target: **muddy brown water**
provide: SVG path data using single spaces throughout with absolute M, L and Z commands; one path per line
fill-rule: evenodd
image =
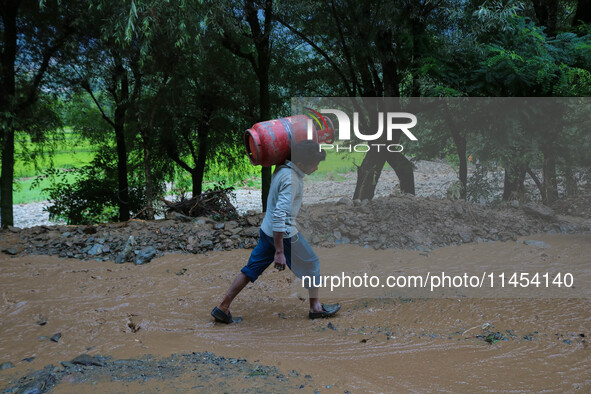
M 174 353 L 210 351 L 220 356 L 245 358 L 249 361 L 312 375 L 319 388 L 330 392 L 445 391 L 573 391 L 590 392 L 591 388 L 589 336 L 591 332 L 591 307 L 589 298 L 489 298 L 332 298 L 325 294 L 325 301 L 340 301 L 344 305 L 339 315 L 331 320 L 307 320 L 307 302 L 294 293 L 294 278 L 291 273 L 269 269 L 257 282 L 247 287 L 232 306 L 233 314 L 244 319 L 240 324 L 216 325 L 209 314 L 249 256 L 250 249 L 195 255 L 169 254 L 143 266 L 68 259 L 44 256 L 0 257 L 0 362 L 12 361 L 17 368 L 0 371 L 0 387 L 6 387 L 12 379 L 32 370 L 73 358 L 82 353 L 108 355 L 117 358 L 133 358 L 148 354 L 167 357 Z M 428 257 L 434 261 L 467 261 L 473 267 L 493 267 L 504 256 L 525 260 L 548 259 L 563 267 L 578 266 L 576 285 L 588 289 L 591 272 L 591 234 L 529 236 L 552 245 L 547 249 L 538 249 L 513 242 L 473 244 L 436 249 Z M 103 382 L 93 386 L 93 391 L 159 391 L 190 389 L 188 377 L 181 376 L 174 382 L 129 383 Z M 321 260 L 340 259 L 348 261 L 365 252 L 357 247 L 349 245 L 317 250 Z M 374 255 L 401 264 L 426 257 L 415 251 L 385 250 Z M 59 392 L 84 391 L 84 386 L 63 383 L 55 389 Z M 507 339 L 488 344 L 483 338 L 492 331 L 502 333 Z M 57 344 L 47 339 L 58 331 L 63 335 Z M 41 315 L 48 319 L 42 327 L 36 323 Z M 233 388 L 240 391 L 240 380 L 235 380 Z M 36 357 L 32 362 L 19 361 L 28 357 Z

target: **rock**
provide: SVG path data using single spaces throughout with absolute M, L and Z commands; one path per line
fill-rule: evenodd
M 31 382 L 20 388 L 18 392 L 22 394 L 39 394 L 44 393 L 50 391 L 53 386 L 57 383 L 57 379 L 55 374 L 43 371 L 44 373 Z
M 260 225 L 260 218 L 257 216 L 259 215 L 250 215 L 246 217 L 246 221 L 248 225 L 255 227 L 261 226 Z
M 60 361 L 60 364 L 65 368 L 73 368 L 76 366 L 70 362 L 66 361 Z
M 11 248 L 6 248 L 1 251 L 5 253 L 5 254 L 12 255 L 16 255 L 20 252 L 19 251 L 17 248 L 13 247 Z
M 547 243 L 542 241 L 532 240 L 526 240 L 522 242 L 527 245 L 539 247 L 544 248 L 549 248 L 552 246 Z
M 459 234 L 460 237 L 464 243 L 468 243 L 472 241 L 472 232 L 470 231 L 460 231 Z
M 36 323 L 37 325 L 44 326 L 48 321 L 47 317 L 46 317 L 43 315 L 39 315 L 39 317 Z
M 13 363 L 11 362 L 5 362 L 1 364 L 0 365 L 0 370 L 4 370 L 13 368 L 15 367 Z
M 542 218 L 547 220 L 554 219 L 555 215 L 554 211 L 550 208 L 543 205 L 533 204 L 528 204 L 522 205 L 522 209 L 525 213 Z
M 82 231 L 86 234 L 95 234 L 97 232 L 97 228 L 94 226 L 91 225 L 84 227 Z
M 58 238 L 61 237 L 61 233 L 58 231 L 56 231 L 52 230 L 47 233 L 47 239 L 49 240 L 53 240 Z
M 213 244 L 214 243 L 210 240 L 206 239 L 206 240 L 201 241 L 199 245 L 200 248 L 207 248 L 212 246 Z
M 182 222 L 191 222 L 192 220 L 192 218 L 190 217 L 177 212 L 172 211 L 166 213 L 166 219 L 179 221 Z
M 103 252 L 103 248 L 102 245 L 98 244 L 94 244 L 91 248 L 92 249 L 88 250 L 87 254 L 92 256 L 100 254 Z
M 231 230 L 235 229 L 240 225 L 235 221 L 229 221 L 225 223 L 225 229 L 227 230 Z
M 135 264 L 138 265 L 145 264 L 149 262 L 153 259 L 157 252 L 155 248 L 151 246 L 148 246 L 140 251 L 136 258 Z
M 453 204 L 453 208 L 456 214 L 456 217 L 462 217 L 464 214 L 464 210 L 462 205 L 460 205 L 462 204 L 458 202 Z
M 104 366 L 104 363 L 99 359 L 90 355 L 86 354 L 81 354 L 75 358 L 70 361 L 70 363 L 75 365 L 92 366 Z
M 129 236 L 129 237 L 124 247 L 122 252 L 117 255 L 115 259 L 115 263 L 120 264 L 122 264 L 131 259 L 131 254 L 134 246 L 136 242 L 133 236 Z
M 343 197 L 337 201 L 336 205 L 354 206 L 352 205 L 354 205 L 353 201 L 349 198 L 347 197 Z
M 225 223 L 221 222 L 222 223 L 218 223 L 214 224 L 214 229 L 219 230 L 226 228 L 225 227 Z
M 50 341 L 57 342 L 55 343 L 59 342 L 60 339 L 62 335 L 61 333 L 57 333 L 53 335 L 50 339 Z
M 248 227 L 244 229 L 243 230 L 241 234 L 246 237 L 258 237 L 259 233 L 259 228 L 257 227 Z
M 12 226 L 8 226 L 7 228 L 10 232 L 17 233 L 21 231 L 21 228 Z

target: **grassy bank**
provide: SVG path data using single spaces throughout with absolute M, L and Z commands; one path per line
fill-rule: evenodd
M 52 155 L 47 148 L 42 157 L 32 158 L 32 143 L 24 138 L 16 142 L 16 149 L 15 178 L 13 199 L 16 204 L 44 201 L 48 199 L 48 195 L 44 190 L 52 185 L 55 180 L 47 177 L 35 183 L 36 178 L 44 173 L 49 168 L 61 169 L 65 171 L 82 167 L 91 163 L 96 151 L 90 143 L 77 137 L 71 130 L 66 128 L 62 137 L 52 142 Z M 249 164 L 245 155 L 243 167 L 247 170 L 237 174 L 233 174 L 225 168 L 210 167 L 204 181 L 204 190 L 213 188 L 219 184 L 232 185 L 238 188 L 261 188 L 260 166 L 253 166 Z M 328 178 L 338 181 L 343 178 L 337 174 L 347 173 L 355 170 L 355 164 L 360 164 L 360 155 L 350 155 L 339 153 L 329 152 L 326 160 L 320 164 L 318 171 L 311 176 L 309 180 L 324 180 Z M 191 178 L 189 174 L 183 171 L 176 175 L 173 184 L 173 193 L 187 192 L 191 190 Z M 74 174 L 66 174 L 66 179 L 70 182 L 74 180 Z M 31 187 L 36 183 L 36 187 Z

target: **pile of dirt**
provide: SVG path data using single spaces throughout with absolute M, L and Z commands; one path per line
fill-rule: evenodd
M 313 244 L 328 246 L 341 243 L 345 244 L 350 243 L 377 248 L 397 248 L 422 250 L 471 242 L 516 240 L 518 236 L 524 236 L 537 233 L 568 233 L 590 231 L 590 222 L 572 221 L 557 216 L 553 210 L 542 205 L 530 204 L 520 205 L 516 202 L 492 208 L 459 200 L 454 201 L 405 195 L 398 197 L 392 196 L 362 201 L 343 198 L 336 204 L 320 204 L 312 206 L 301 213 L 298 222 Z
M 587 190 L 573 197 L 568 197 L 558 200 L 552 204 L 552 208 L 557 212 L 561 214 L 568 215 L 583 217 L 591 220 L 591 190 Z
M 477 241 L 505 241 L 536 233 L 573 233 L 591 230 L 590 221 L 576 221 L 558 217 L 552 210 L 544 206 L 511 204 L 491 208 L 460 201 L 453 201 L 403 195 L 361 201 L 344 198 L 335 203 L 316 204 L 303 208 L 298 219 L 299 227 L 313 245 L 330 246 L 341 243 L 348 243 L 377 248 L 397 248 L 423 250 Z M 10 228 L 2 232 L 2 238 L 6 240 L 1 246 L 4 252 L 12 255 L 27 254 L 58 255 L 62 257 L 143 264 L 164 253 L 202 253 L 213 250 L 228 250 L 240 248 L 253 248 L 257 243 L 262 214 L 254 213 L 223 222 L 206 217 L 190 217 L 173 212 L 165 220 L 151 221 L 132 220 L 127 222 L 94 226 L 40 226 L 26 229 Z

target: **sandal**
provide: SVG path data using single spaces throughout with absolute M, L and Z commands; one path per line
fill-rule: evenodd
M 320 312 L 309 312 L 309 319 L 328 318 L 333 316 L 340 310 L 341 306 L 341 305 L 337 303 L 338 304 L 329 304 L 331 305 L 322 304 L 322 309 L 324 309 Z
M 211 314 L 217 322 L 226 323 L 224 324 L 229 324 L 233 322 L 232 316 L 230 312 L 226 313 L 217 307 L 216 307 L 212 310 Z

